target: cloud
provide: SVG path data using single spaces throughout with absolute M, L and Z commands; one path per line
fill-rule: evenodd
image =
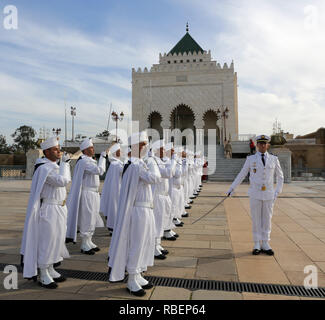
M 214 33 L 214 43 L 211 44 L 212 54 L 215 58 L 227 61 L 234 59 L 235 65 L 235 70 L 238 74 L 239 116 L 239 127 L 240 133 L 247 133 L 272 132 L 272 124 L 277 117 L 282 124 L 282 129 L 293 133 L 297 135 L 315 131 L 319 127 L 324 126 L 325 112 L 324 98 L 325 94 L 325 61 L 323 57 L 325 50 L 325 4 L 320 1 L 292 1 L 288 2 L 259 0 L 255 1 L 204 1 L 199 4 L 195 1 L 190 1 L 192 8 L 205 15 L 211 26 L 210 31 Z
M 5 116 L 1 122 L 2 133 L 8 136 L 16 127 L 24 122 L 32 125 L 37 129 L 45 123 L 51 127 L 61 125 L 64 118 L 64 97 L 66 97 L 68 109 L 72 105 L 78 108 L 76 127 L 82 134 L 93 135 L 107 128 L 108 104 L 112 102 L 114 111 L 122 110 L 127 114 L 131 114 L 131 68 L 144 65 L 153 59 L 153 52 L 158 56 L 157 50 L 139 41 L 138 47 L 128 44 L 125 39 L 115 39 L 100 35 L 90 36 L 70 28 L 53 29 L 25 21 L 24 27 L 13 33 L 1 30 L 1 44 L 0 57 L 3 62 L 0 75 L 0 95 L 1 99 L 0 112 L 8 114 L 6 119 L 13 118 L 19 120 L 4 124 Z
M 2 62 L 0 76 L 0 111 L 2 115 L 0 122 L 2 132 L 8 136 L 18 126 L 27 123 L 37 129 L 45 124 L 49 127 L 64 127 L 64 96 L 68 107 L 77 106 L 76 131 L 89 136 L 106 129 L 109 103 L 113 103 L 113 107 L 129 115 L 131 111 L 131 68 L 148 67 L 157 62 L 159 52 L 167 52 L 174 44 L 166 33 L 174 30 L 179 21 L 176 14 L 168 27 L 168 31 L 132 28 L 128 25 L 126 30 L 103 29 L 99 32 L 86 32 L 70 26 L 68 20 L 51 22 L 25 19 L 17 31 L 9 32 L 0 28 L 0 58 Z M 203 22 L 190 25 L 190 31 L 204 48 L 212 51 L 212 56 L 221 63 L 235 61 L 235 70 L 238 74 L 239 116 L 239 133 L 271 133 L 275 117 L 282 123 L 282 128 L 297 135 L 311 132 L 324 125 L 325 113 L 325 61 L 322 56 L 325 51 L 325 5 L 320 0 L 293 2 L 258 0 L 197 1 L 193 0 L 179 0 L 175 5 L 175 10 L 182 8 L 197 21 Z M 156 21 L 149 17 L 146 26 L 155 25 Z M 168 12 L 161 11 L 161 16 L 169 17 Z M 135 13 L 132 19 L 140 19 Z M 123 22 L 118 25 L 123 29 Z

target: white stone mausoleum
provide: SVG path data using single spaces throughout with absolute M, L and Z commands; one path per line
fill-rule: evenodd
M 163 138 L 163 129 L 204 129 L 204 141 L 206 145 L 208 129 L 216 129 L 216 138 L 217 144 L 223 144 L 224 140 L 236 141 L 238 137 L 238 108 L 237 85 L 237 74 L 234 70 L 234 62 L 222 64 L 212 59 L 211 52 L 203 49 L 189 34 L 187 25 L 185 36 L 167 53 L 159 54 L 159 63 L 153 65 L 150 69 L 144 68 L 132 69 L 132 121 L 139 121 L 140 130 L 151 128 L 157 129 Z M 227 107 L 229 111 L 227 119 L 220 117 Z

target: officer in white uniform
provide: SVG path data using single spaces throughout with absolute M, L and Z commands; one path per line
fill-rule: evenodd
M 254 242 L 253 255 L 257 255 L 262 252 L 271 255 L 275 255 L 269 244 L 271 229 L 271 220 L 273 212 L 273 206 L 278 194 L 282 192 L 283 184 L 283 173 L 279 161 L 277 157 L 267 152 L 270 138 L 264 134 L 256 138 L 258 151 L 254 155 L 248 156 L 242 169 L 227 192 L 227 195 L 232 195 L 235 189 L 244 179 L 249 172 L 250 187 L 248 193 L 250 200 L 250 204 L 253 232 L 253 238 Z M 276 175 L 277 184 L 274 191 L 274 175 Z

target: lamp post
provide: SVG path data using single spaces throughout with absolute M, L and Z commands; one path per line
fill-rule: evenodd
M 72 123 L 72 141 L 74 141 L 74 118 L 76 115 L 76 107 L 72 107 L 71 105 L 71 109 Z
M 112 115 L 113 121 L 117 122 L 116 123 L 116 142 L 118 142 L 117 133 L 118 125 L 118 121 L 122 121 L 124 117 L 124 113 L 122 111 L 119 116 L 114 110 L 111 115 Z
M 56 128 L 58 129 L 53 128 L 52 131 L 53 135 L 56 135 L 58 137 L 59 136 L 61 132 L 61 128 Z
M 222 105 L 221 110 L 218 107 L 217 114 L 217 122 L 219 119 L 223 119 L 223 123 L 224 137 L 223 141 L 227 141 L 226 126 L 226 119 L 228 119 L 229 115 L 229 111 L 228 107 L 224 108 Z

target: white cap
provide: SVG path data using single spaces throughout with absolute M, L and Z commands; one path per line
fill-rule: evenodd
M 147 142 L 148 144 L 148 136 L 146 131 L 140 131 L 142 132 L 135 133 L 131 135 L 128 139 L 128 144 L 129 146 L 141 143 L 142 142 Z
M 260 135 L 256 137 L 256 141 L 259 142 L 264 142 L 266 143 L 270 141 L 270 137 L 266 135 Z
M 82 151 L 88 148 L 93 146 L 92 139 L 90 138 L 85 139 L 81 144 L 80 147 L 81 151 Z
M 109 153 L 111 155 L 112 155 L 117 152 L 117 151 L 121 149 L 121 145 L 118 143 L 116 143 L 110 148 Z
M 162 148 L 160 147 L 165 147 L 165 143 L 164 140 L 158 140 L 153 143 L 152 144 L 151 148 L 153 151 Z
M 168 142 L 165 146 L 165 151 L 168 151 L 172 149 L 173 148 L 173 144 L 171 141 L 169 144 Z
M 59 144 L 59 138 L 57 137 L 52 137 L 50 138 L 49 138 L 45 141 L 40 144 L 42 150 L 46 150 L 52 147 L 60 145 Z

